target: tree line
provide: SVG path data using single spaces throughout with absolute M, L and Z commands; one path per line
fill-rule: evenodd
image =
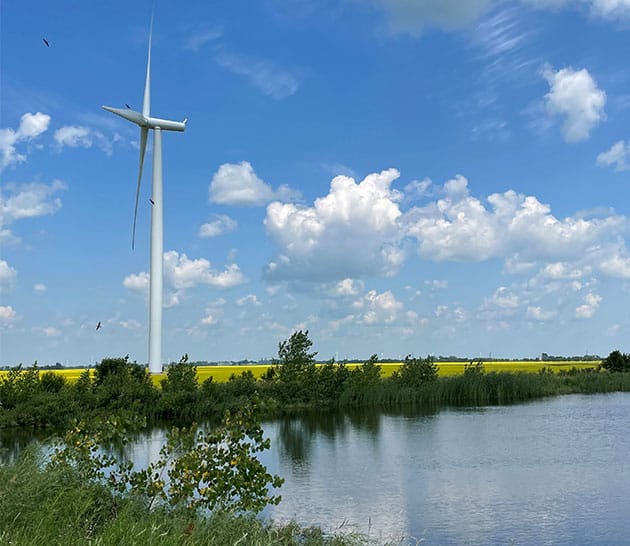
M 438 368 L 433 357 L 419 358 L 407 356 L 399 369 L 390 377 L 383 377 L 376 354 L 353 370 L 332 360 L 323 365 L 316 365 L 316 355 L 307 331 L 299 330 L 279 344 L 277 362 L 258 381 L 250 371 L 235 372 L 227 382 L 219 383 L 210 378 L 199 383 L 196 365 L 189 363 L 186 355 L 177 363 L 170 365 L 159 387 L 155 387 L 147 370 L 127 357 L 105 358 L 95 367 L 92 376 L 87 370 L 72 384 L 62 376 L 33 367 L 11 369 L 0 381 L 0 428 L 23 427 L 64 429 L 73 419 L 116 413 L 141 416 L 151 421 L 170 420 L 185 422 L 221 416 L 225 410 L 239 408 L 255 402 L 262 412 L 270 415 L 314 407 L 352 407 L 369 406 L 389 408 L 401 405 L 421 406 L 506 404 L 544 396 L 574 392 L 604 392 L 630 389 L 630 354 L 614 351 L 596 368 L 555 374 L 544 368 L 538 373 L 485 372 L 482 361 L 470 362 L 461 376 L 438 378 Z

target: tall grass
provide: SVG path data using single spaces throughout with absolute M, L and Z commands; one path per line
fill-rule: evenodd
M 363 543 L 358 536 L 326 536 L 319 528 L 303 528 L 294 523 L 281 526 L 259 520 L 252 516 L 222 513 L 207 517 L 199 516 L 191 518 L 190 514 L 161 508 L 149 510 L 141 503 L 129 497 L 116 497 L 103 485 L 82 480 L 73 471 L 51 468 L 44 470 L 38 449 L 31 445 L 15 464 L 0 467 L 0 544 L 33 545 L 145 545 L 206 545 L 210 546 L 243 545 L 319 545 L 342 546 Z
M 409 405 L 432 408 L 443 406 L 461 406 L 506 405 L 554 395 L 574 393 L 597 393 L 619 391 L 630 391 L 630 374 L 586 373 L 582 372 L 560 375 L 549 373 L 534 374 L 525 372 L 512 373 L 508 372 L 488 372 L 490 373 L 467 374 L 440 378 L 436 381 L 426 383 L 416 388 L 400 386 L 386 379 L 379 384 L 358 392 L 353 393 L 351 398 L 346 392 L 339 402 L 339 407 L 379 407 L 387 409 Z

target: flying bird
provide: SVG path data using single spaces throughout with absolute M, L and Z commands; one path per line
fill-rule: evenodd
M 50 47 L 50 45 L 48 41 L 44 38 L 43 37 L 43 41 L 47 47 Z
M 97 332 L 101 327 L 101 322 L 99 321 L 96 327 Z
M 153 199 L 150 198 L 149 200 L 153 206 L 155 204 L 153 200 Z
M 130 104 L 129 106 L 126 102 L 125 104 L 126 108 L 131 109 Z

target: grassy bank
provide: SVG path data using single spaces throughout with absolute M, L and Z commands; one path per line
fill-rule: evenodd
M 77 473 L 68 468 L 44 469 L 36 448 L 31 448 L 13 465 L 0 467 L 0 544 L 31 545 L 146 545 L 205 545 L 220 546 L 241 544 L 256 545 L 347 545 L 363 543 L 357 537 L 325 536 L 318 528 L 302 528 L 295 524 L 277 526 L 250 516 L 241 516 L 225 513 L 210 517 L 192 516 L 188 513 L 175 511 L 162 507 L 150 510 L 135 498 L 116 496 L 105 486 L 92 482 L 87 482 Z

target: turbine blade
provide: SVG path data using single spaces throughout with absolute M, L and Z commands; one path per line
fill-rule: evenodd
M 147 122 L 143 115 L 133 110 L 124 108 L 124 109 L 119 108 L 115 108 L 107 106 L 101 106 L 105 110 L 111 112 L 121 117 L 138 125 L 142 126 L 147 124 Z
M 140 150 L 139 171 L 136 194 L 133 223 L 132 236 L 132 250 L 134 249 L 135 243 L 135 236 L 138 206 L 142 175 L 143 171 L 143 165 L 147 142 L 148 132 L 148 127 L 141 127 L 140 132 Z
M 143 104 L 142 113 L 145 118 L 150 116 L 150 76 L 151 54 L 152 37 L 153 17 L 153 12 L 151 18 L 149 39 L 148 56 L 146 76 Z

